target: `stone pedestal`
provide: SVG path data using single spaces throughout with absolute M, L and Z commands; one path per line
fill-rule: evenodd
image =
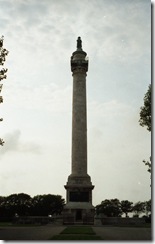
M 64 208 L 63 217 L 64 215 L 64 224 L 93 224 L 94 222 L 94 214 L 95 210 L 92 204 L 92 190 L 94 187 L 91 182 L 90 180 L 90 176 L 75 176 L 71 175 L 68 177 L 68 181 L 65 187 L 67 194 L 66 198 L 66 202 L 67 202 Z

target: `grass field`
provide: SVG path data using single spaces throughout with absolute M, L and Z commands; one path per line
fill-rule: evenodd
M 0 227 L 27 227 L 25 226 L 29 227 L 36 226 L 40 226 L 40 224 L 14 224 L 10 222 L 0 222 Z
M 96 236 L 86 235 L 75 235 L 77 234 L 63 235 L 64 234 L 60 235 L 62 234 L 55 236 L 49 240 L 102 240 L 100 237 L 95 235 Z
M 71 226 L 73 227 L 68 227 L 60 233 L 63 234 L 84 234 L 95 235 L 95 233 L 91 227 L 84 226 L 80 226 L 76 227 L 77 226 Z
M 77 226 L 79 227 L 74 226 L 72 227 L 68 227 L 62 231 L 59 235 L 57 235 L 50 239 L 51 240 L 101 240 L 101 238 L 95 234 L 95 233 L 91 227 L 83 226 Z

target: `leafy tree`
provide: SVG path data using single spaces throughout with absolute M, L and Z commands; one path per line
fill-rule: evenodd
M 150 200 L 145 202 L 145 210 L 146 216 L 150 216 L 148 215 L 151 214 L 151 198 Z
M 22 215 L 29 215 L 30 210 L 31 206 L 31 197 L 27 194 L 21 193 L 19 194 L 13 194 L 7 197 L 6 198 L 6 207 L 10 213 L 11 216 L 15 216 L 15 214 Z
M 128 213 L 131 212 L 132 212 L 133 208 L 133 202 L 131 202 L 127 200 L 123 200 L 122 202 L 121 200 L 121 209 L 124 214 L 125 212 L 126 217 L 128 217 Z
M 2 212 L 3 212 L 2 209 L 4 205 L 6 197 L 0 196 L 0 217 Z
M 143 160 L 144 163 L 147 167 L 148 165 L 148 170 L 147 170 L 150 174 L 151 172 L 151 156 L 150 158 L 150 162 L 145 160 Z
M 144 106 L 139 109 L 141 109 L 140 113 L 140 117 L 139 122 L 142 127 L 146 126 L 148 131 L 151 131 L 151 83 L 148 88 L 148 90 L 145 95 L 144 98 Z
M 135 203 L 133 207 L 133 212 L 135 212 L 135 215 L 133 215 L 139 217 L 139 214 L 145 212 L 145 204 L 146 203 L 142 202 L 138 201 L 140 202 Z
M 29 215 L 31 206 L 31 197 L 29 195 L 22 193 L 18 194 L 12 194 L 6 197 L 1 197 L 0 200 L 0 216 L 3 217 L 8 217 L 12 218 L 13 217 L 17 214 L 18 215 Z
M 54 195 L 48 194 L 46 195 L 39 195 L 35 196 L 32 200 L 33 210 L 33 215 L 44 216 L 46 216 L 56 214 L 60 214 L 62 212 L 65 200 L 59 195 Z
M 5 61 L 6 61 L 6 56 L 8 55 L 8 51 L 4 48 L 3 47 L 3 35 L 0 39 L 0 66 L 3 66 Z M 6 79 L 7 75 L 6 77 L 7 69 L 4 69 L 4 68 L 0 70 L 0 81 L 4 79 Z M 2 147 L 4 143 L 3 139 L 0 138 L 0 144 Z M 3 101 L 3 97 L 1 95 L 0 97 L 0 103 L 4 102 Z M 0 92 L 1 92 L 3 84 L 0 84 Z M 0 117 L 0 121 L 3 121 L 2 117 L 1 119 Z
M 148 165 L 148 170 L 147 170 L 151 175 L 151 158 L 150 156 L 150 161 L 143 160 L 143 162 L 147 167 Z M 150 177 L 151 179 L 151 176 Z M 150 184 L 150 186 L 151 186 L 151 185 Z
M 96 210 L 97 214 L 103 213 L 105 216 L 110 217 L 120 217 L 122 213 L 121 207 L 121 203 L 120 202 L 118 199 L 114 199 L 108 200 L 107 199 L 103 201 L 102 200 L 101 204 L 96 206 Z
M 6 205 L 5 207 L 6 203 L 6 199 L 5 201 L 6 197 L 0 196 L 0 220 L 2 221 L 6 218 L 8 217 L 8 212 L 7 214 Z
M 148 131 L 150 132 L 151 130 L 151 84 L 150 84 L 146 93 L 144 97 L 144 106 L 139 109 L 141 109 L 140 112 L 140 117 L 139 122 L 142 127 L 146 126 Z M 151 158 L 150 156 L 150 161 L 143 160 L 143 162 L 147 167 L 148 165 L 148 172 L 151 173 Z

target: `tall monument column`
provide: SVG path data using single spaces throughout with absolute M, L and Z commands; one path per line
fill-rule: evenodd
M 87 173 L 87 132 L 86 99 L 86 73 L 88 70 L 88 60 L 84 59 L 86 58 L 86 54 L 82 49 L 81 41 L 79 36 L 77 43 L 77 51 L 73 53 L 72 57 L 71 58 L 71 70 L 73 73 L 73 101 L 72 122 L 72 174 L 75 175 L 86 175 Z
M 94 208 L 92 205 L 92 190 L 94 187 L 91 182 L 90 176 L 87 173 L 87 119 L 86 96 L 86 74 L 88 70 L 88 60 L 86 57 L 87 53 L 82 50 L 82 42 L 80 37 L 78 37 L 77 42 L 77 50 L 72 54 L 71 59 L 71 69 L 73 77 L 73 97 L 72 120 L 72 161 L 71 174 L 69 175 L 67 184 L 65 186 L 66 192 L 67 190 L 66 203 L 63 214 L 64 216 L 64 224 L 78 223 L 93 224 L 94 218 Z

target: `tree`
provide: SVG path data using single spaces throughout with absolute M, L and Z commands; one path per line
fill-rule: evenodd
M 145 202 L 145 210 L 146 216 L 150 216 L 148 215 L 151 214 L 151 198 L 150 200 Z
M 151 131 L 151 83 L 148 88 L 148 90 L 145 95 L 144 98 L 144 106 L 139 109 L 141 109 L 140 113 L 140 117 L 139 122 L 142 127 L 146 126 L 148 131 Z
M 97 214 L 103 213 L 105 216 L 110 217 L 121 217 L 122 212 L 121 207 L 120 201 L 117 199 L 106 200 L 108 199 L 105 200 L 101 202 L 101 204 L 96 206 L 96 210 Z
M 34 215 L 42 216 L 46 216 L 56 214 L 60 214 L 62 212 L 65 200 L 59 195 L 54 195 L 48 194 L 46 195 L 39 195 L 35 196 L 32 200 L 33 209 L 31 214 Z
M 131 212 L 132 212 L 133 208 L 133 202 L 131 202 L 127 200 L 123 200 L 122 202 L 121 200 L 121 209 L 124 214 L 125 212 L 126 217 L 128 217 L 128 213 Z
M 146 126 L 148 131 L 151 132 L 151 83 L 148 88 L 148 90 L 145 95 L 144 98 L 144 106 L 139 109 L 141 109 L 140 112 L 140 117 L 139 122 L 142 127 Z M 151 173 L 151 158 L 150 156 L 150 161 L 143 160 L 143 162 L 147 167 L 148 165 L 148 172 Z
M 31 203 L 31 197 L 27 194 L 22 193 L 18 194 L 12 194 L 6 197 L 0 197 L 0 219 L 3 218 L 9 218 L 11 220 L 14 216 L 18 215 L 22 216 L 31 214 L 30 213 Z
M 3 35 L 0 39 L 0 66 L 3 66 L 5 61 L 6 61 L 6 56 L 8 55 L 8 51 L 4 48 L 3 47 Z M 7 75 L 6 77 L 7 69 L 4 69 L 4 68 L 0 70 L 0 81 L 4 79 L 6 79 Z M 4 143 L 3 139 L 0 138 L 0 144 L 2 147 Z M 0 103 L 4 102 L 3 101 L 3 97 L 1 95 L 0 97 Z M 3 84 L 0 84 L 0 92 L 1 92 Z M 2 117 L 1 119 L 0 117 L 0 121 L 3 121 Z
M 143 160 L 143 163 L 147 166 L 148 166 L 147 172 L 148 171 L 151 175 L 151 158 L 150 156 L 150 161 Z M 151 177 L 150 176 L 150 178 L 151 178 Z
M 133 216 L 139 217 L 139 214 L 144 212 L 145 210 L 145 204 L 146 203 L 142 202 L 138 201 L 140 202 L 135 203 L 133 207 L 133 212 L 135 212 L 135 215 Z
M 31 206 L 31 198 L 28 194 L 22 193 L 18 194 L 11 194 L 10 196 L 6 197 L 6 202 L 5 206 L 8 211 L 9 215 L 13 217 L 14 216 L 17 214 L 17 215 L 21 216 L 25 215 L 29 215 Z

